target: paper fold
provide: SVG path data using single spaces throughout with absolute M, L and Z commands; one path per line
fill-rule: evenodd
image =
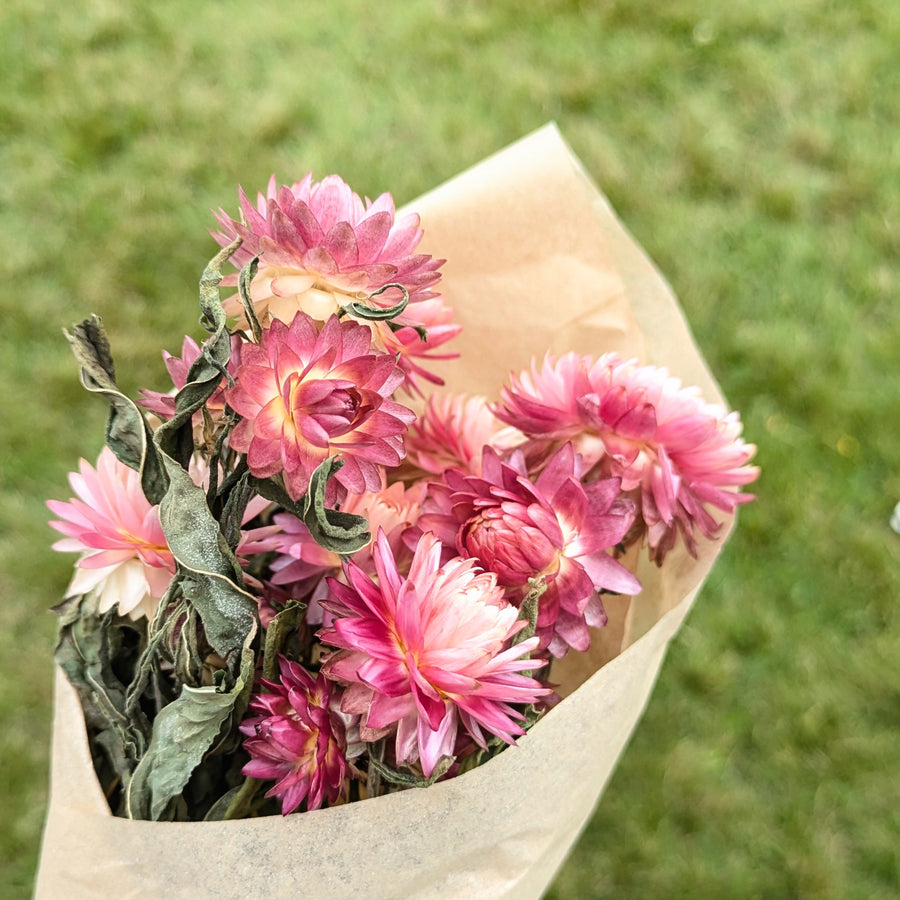
M 609 603 L 610 626 L 598 632 L 590 654 L 571 654 L 553 668 L 567 697 L 513 747 L 476 770 L 432 787 L 292 816 L 216 823 L 136 823 L 111 816 L 93 773 L 81 711 L 74 691 L 57 671 L 50 801 L 36 889 L 37 898 L 154 897 L 227 898 L 308 896 L 386 898 L 523 898 L 540 897 L 588 818 L 648 700 L 669 640 L 679 627 L 722 544 L 702 542 L 698 560 L 673 550 L 661 571 L 644 560 L 638 570 L 645 590 L 636 598 L 615 598 Z M 495 395 L 510 371 L 529 366 L 532 357 L 571 350 L 598 355 L 611 349 L 665 367 L 687 384 L 698 384 L 711 402 L 721 396 L 696 348 L 670 288 L 618 221 L 552 124 L 507 148 L 409 205 L 421 215 L 425 235 L 421 251 L 447 258 L 442 289 L 465 331 L 455 347 L 463 356 L 442 368 L 448 390 Z

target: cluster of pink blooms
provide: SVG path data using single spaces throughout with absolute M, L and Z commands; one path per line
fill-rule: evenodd
M 228 409 L 240 417 L 227 442 L 256 478 L 276 481 L 294 502 L 303 499 L 317 466 L 335 456 L 343 463 L 329 485 L 329 502 L 344 512 L 366 516 L 373 540 L 345 558 L 319 545 L 296 512 L 257 497 L 247 510 L 237 556 L 246 569 L 264 629 L 290 602 L 304 603 L 306 644 L 278 660 L 278 678 L 260 680 L 241 730 L 248 776 L 271 781 L 283 813 L 346 801 L 351 780 L 374 779 L 366 754 L 378 747 L 378 764 L 426 779 L 452 776 L 465 758 L 523 735 L 532 715 L 551 704 L 550 659 L 590 647 L 592 630 L 605 625 L 603 594 L 637 594 L 641 584 L 620 561 L 629 545 L 643 544 L 658 565 L 679 544 L 695 555 L 699 538 L 713 538 L 720 525 L 711 509 L 729 513 L 751 497 L 737 489 L 756 478 L 752 446 L 741 441 L 739 417 L 704 401 L 665 372 L 611 355 L 546 357 L 499 389 L 499 400 L 432 393 L 419 416 L 395 398 L 441 380 L 426 367 L 441 357 L 432 352 L 459 332 L 436 288 L 442 261 L 415 252 L 422 233 L 415 215 L 397 221 L 390 195 L 364 202 L 336 175 L 315 183 L 310 176 L 288 188 L 272 182 L 254 205 L 240 192 L 241 221 L 219 211 L 217 241 L 243 240 L 231 260 L 239 267 L 259 257 L 249 294 L 261 329 L 255 340 L 238 295 L 223 302 L 234 323 L 228 376 L 196 419 L 197 484 L 204 480 L 204 460 Z M 54 547 L 81 553 L 69 594 L 95 594 L 99 610 L 151 618 L 176 568 L 155 508 L 142 496 L 139 476 L 104 449 L 95 470 L 86 461 L 70 479 L 78 499 L 49 503 L 62 538 Z M 201 347 L 186 337 L 180 358 L 164 355 L 175 389 L 183 387 Z M 174 415 L 173 396 L 144 390 L 142 405 L 162 420 Z M 403 306 L 394 320 L 354 315 L 354 302 L 380 309 Z
M 409 300 L 406 309 L 394 321 L 370 321 L 373 345 L 396 356 L 408 390 L 420 391 L 420 381 L 441 382 L 427 367 L 429 362 L 448 357 L 434 351 L 459 333 L 452 311 L 432 289 L 441 278 L 439 270 L 444 261 L 415 252 L 422 236 L 418 215 L 412 213 L 397 221 L 392 197 L 387 193 L 365 203 L 337 174 L 315 182 L 310 174 L 290 187 L 278 186 L 273 175 L 265 195 L 260 192 L 255 206 L 240 190 L 241 221 L 231 218 L 221 209 L 216 217 L 221 230 L 212 234 L 223 247 L 239 236 L 243 242 L 232 258 L 239 267 L 259 255 L 259 269 L 250 289 L 255 314 L 263 327 L 277 319 L 289 325 L 300 310 L 319 323 L 340 312 L 350 302 L 369 297 L 372 305 L 388 309 L 402 299 L 404 289 Z M 236 294 L 224 302 L 226 312 L 237 317 L 239 327 L 247 324 L 240 300 Z M 237 275 L 224 278 L 223 285 L 237 285 Z M 424 329 L 424 341 L 417 329 Z

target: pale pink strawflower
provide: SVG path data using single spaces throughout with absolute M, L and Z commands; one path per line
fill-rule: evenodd
M 391 322 L 371 322 L 378 345 L 397 357 L 398 363 L 407 377 L 403 387 L 409 392 L 424 396 L 422 381 L 441 386 L 444 381 L 427 367 L 433 362 L 456 358 L 460 354 L 438 349 L 461 333 L 461 326 L 453 321 L 454 311 L 444 303 L 443 297 L 437 296 L 411 303 L 402 317 Z
M 346 721 L 337 708 L 335 684 L 321 676 L 314 676 L 297 663 L 279 656 L 280 679 L 276 682 L 260 679 L 265 692 L 254 693 L 248 710 L 255 714 L 241 723 L 240 730 L 245 736 L 243 746 L 252 758 L 242 769 L 243 775 L 264 780 L 274 779 L 276 783 L 265 796 L 279 798 L 284 816 L 293 812 L 305 801 L 307 810 L 318 809 L 326 803 L 334 804 L 343 794 L 348 767 L 346 757 Z
M 343 507 L 346 511 L 363 516 L 367 519 L 369 531 L 373 535 L 383 532 L 399 571 L 404 574 L 408 571 L 412 555 L 404 540 L 405 535 L 417 522 L 426 493 L 426 485 L 422 482 L 406 486 L 400 482 L 395 482 L 377 491 L 348 497 L 348 503 Z M 368 573 L 374 573 L 374 541 L 354 553 L 353 561 Z
M 704 401 L 698 388 L 685 388 L 664 369 L 624 360 L 612 353 L 596 359 L 571 353 L 557 359 L 547 356 L 539 369 L 536 363 L 504 387 L 495 414 L 539 443 L 571 440 L 584 459 L 600 473 L 621 478 L 623 491 L 634 493 L 652 558 L 660 564 L 680 533 L 690 553 L 697 553 L 695 527 L 707 538 L 713 538 L 721 525 L 709 512 L 708 505 L 728 513 L 754 496 L 734 489 L 756 479 L 758 468 L 747 464 L 757 449 L 740 438 L 742 427 L 738 414 Z
M 509 744 L 523 732 L 521 706 L 537 702 L 550 691 L 525 673 L 539 665 L 527 658 L 537 645 L 536 636 L 512 645 L 511 640 L 525 624 L 507 601 L 493 574 L 480 571 L 471 560 L 455 558 L 441 565 L 441 544 L 432 534 L 425 534 L 418 543 L 407 577 L 399 573 L 384 533 L 376 539 L 374 558 L 377 576 L 374 580 L 351 561 L 345 566 L 346 584 L 331 580 L 329 606 L 335 617 L 333 625 L 319 634 L 324 643 L 340 648 L 323 664 L 323 674 L 347 686 L 341 703 L 344 712 L 361 715 L 360 733 L 367 741 L 395 732 L 394 751 L 396 765 L 418 765 L 429 778 L 442 758 L 453 756 L 458 734 L 468 735 L 484 748 L 487 735 L 496 735 Z
M 404 532 L 416 523 L 420 514 L 425 492 L 425 484 L 418 484 L 406 486 L 399 482 L 383 486 L 379 491 L 360 495 L 358 499 L 347 507 L 351 511 L 365 516 L 369 524 L 369 529 L 373 535 L 383 531 L 397 558 Z
M 71 473 L 68 480 L 78 497 L 65 502 L 50 500 L 46 504 L 60 519 L 48 523 L 66 537 L 54 543 L 53 548 L 59 551 L 80 553 L 73 578 L 67 590 L 68 597 L 95 591 L 100 613 L 116 608 L 119 614 L 135 620 L 143 616 L 152 617 L 175 572 L 175 561 L 169 549 L 159 520 L 158 507 L 150 504 L 143 493 L 139 473 L 122 464 L 108 447 L 103 447 L 95 469 L 82 459 L 78 473 Z
M 226 400 L 243 418 L 228 438 L 235 451 L 246 453 L 250 472 L 259 477 L 270 477 L 283 472 L 287 491 L 296 500 L 306 492 L 311 474 L 327 457 L 338 456 L 344 464 L 335 477 L 346 490 L 354 493 L 381 488 L 381 466 L 397 466 L 404 455 L 402 435 L 415 416 L 409 409 L 389 399 L 404 377 L 392 357 L 371 347 L 371 333 L 367 327 L 331 316 L 318 331 L 315 321 L 304 313 L 297 313 L 289 327 L 278 320 L 262 333 L 260 343 L 244 345 L 234 385 L 226 390 Z
M 290 513 L 281 513 L 274 516 L 281 533 L 274 538 L 276 554 L 270 564 L 273 585 L 286 590 L 293 598 L 307 602 L 307 621 L 316 624 L 329 623 L 331 618 L 320 605 L 327 593 L 324 576 L 341 576 L 342 559 L 339 555 L 320 546 L 302 521 Z M 376 492 L 347 495 L 341 511 L 366 517 L 370 533 L 384 532 L 402 572 L 412 555 L 403 542 L 403 535 L 416 523 L 425 493 L 425 485 L 420 483 L 407 488 L 402 483 L 396 482 Z M 353 561 L 368 573 L 374 572 L 372 553 L 373 546 L 371 542 L 353 554 Z
M 515 604 L 522 602 L 532 580 L 542 582 L 545 589 L 539 600 L 537 630 L 542 645 L 559 657 L 571 647 L 584 652 L 590 645 L 589 625 L 605 625 L 605 615 L 597 591 L 636 594 L 641 588 L 636 577 L 608 553 L 624 538 L 634 519 L 634 503 L 619 497 L 619 478 L 602 479 L 584 486 L 579 479 L 572 445 L 567 443 L 552 456 L 535 480 L 527 477 L 523 455 L 515 454 L 506 462 L 491 447 L 484 447 L 481 476 L 454 470 L 445 471 L 442 482 L 430 484 L 430 509 L 419 518 L 419 529 L 433 531 L 454 553 L 475 559 L 481 567 L 494 573 Z
M 490 445 L 497 448 L 511 446 L 523 439 L 521 433 L 506 427 L 494 415 L 484 397 L 459 394 L 430 394 L 422 413 L 410 428 L 405 440 L 407 454 L 406 467 L 414 467 L 422 473 L 438 475 L 453 467 L 475 474 L 480 473 L 483 448 Z

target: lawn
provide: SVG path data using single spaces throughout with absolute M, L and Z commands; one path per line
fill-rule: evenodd
M 628 227 L 673 285 L 708 362 L 759 450 L 758 500 L 748 508 L 667 659 L 651 703 L 593 818 L 548 895 L 552 898 L 743 897 L 887 898 L 898 890 L 900 680 L 900 537 L 888 524 L 900 494 L 900 121 L 900 6 L 893 2 L 802 0 L 629 2 L 407 0 L 376 4 L 354 0 L 315 4 L 101 0 L 61 4 L 7 0 L 0 15 L 0 304 L 0 593 L 0 895 L 20 899 L 31 892 L 46 801 L 54 620 L 48 611 L 66 588 L 72 559 L 52 553 L 45 497 L 68 498 L 67 472 L 100 450 L 103 404 L 83 391 L 61 329 L 96 311 L 113 338 L 121 384 L 127 393 L 167 383 L 159 349 L 177 350 L 184 332 L 196 334 L 196 278 L 215 246 L 207 233 L 213 208 L 236 209 L 236 185 L 255 193 L 274 171 L 283 182 L 337 171 L 362 195 L 392 191 L 399 205 L 553 119 Z

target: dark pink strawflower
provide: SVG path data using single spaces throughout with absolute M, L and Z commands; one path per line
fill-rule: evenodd
M 326 802 L 333 804 L 342 796 L 347 767 L 345 721 L 337 709 L 334 684 L 321 676 L 313 676 L 300 665 L 279 656 L 280 680 L 276 682 L 260 679 L 266 693 L 254 693 L 248 709 L 257 714 L 241 722 L 240 731 L 246 736 L 243 745 L 252 758 L 241 770 L 246 777 L 277 781 L 265 796 L 280 798 L 283 815 L 291 813 L 305 801 L 307 810 L 319 809 Z
M 507 603 L 494 574 L 480 571 L 472 560 L 455 558 L 441 565 L 441 544 L 431 533 L 419 539 L 407 577 L 399 573 L 384 532 L 378 535 L 374 550 L 375 580 L 351 561 L 345 567 L 346 584 L 331 579 L 328 605 L 335 617 L 332 626 L 319 634 L 324 643 L 340 648 L 323 663 L 323 674 L 347 686 L 341 703 L 345 713 L 361 714 L 360 733 L 368 741 L 395 731 L 395 755 L 398 766 L 419 763 L 425 776 L 431 776 L 442 757 L 452 757 L 460 729 L 484 748 L 487 732 L 509 743 L 523 733 L 518 705 L 534 703 L 550 691 L 522 672 L 537 665 L 527 658 L 537 645 L 536 636 L 511 646 L 511 640 L 525 624 L 514 607 Z
M 353 493 L 381 489 L 381 466 L 397 466 L 404 455 L 402 436 L 415 414 L 389 398 L 404 378 L 393 357 L 371 348 L 371 331 L 363 325 L 331 316 L 319 331 L 314 320 L 304 313 L 297 313 L 289 327 L 278 320 L 262 333 L 260 343 L 244 345 L 234 385 L 226 390 L 226 400 L 243 418 L 228 438 L 233 449 L 246 454 L 251 472 L 259 477 L 271 477 L 283 471 L 287 491 L 296 500 L 306 492 L 311 474 L 327 457 L 338 456 L 345 462 L 335 477 L 345 489 Z
M 622 489 L 636 496 L 652 558 L 660 564 L 680 533 L 691 553 L 696 555 L 695 527 L 708 538 L 714 537 L 720 525 L 705 507 L 710 506 L 729 513 L 754 496 L 734 490 L 755 480 L 759 469 L 747 464 L 757 449 L 740 438 L 742 427 L 737 413 L 703 401 L 698 388 L 685 388 L 664 369 L 628 361 L 609 353 L 596 360 L 570 353 L 558 358 L 547 356 L 539 369 L 536 363 L 504 387 L 495 414 L 537 442 L 570 441 L 596 473 L 622 478 Z
M 604 625 L 605 619 L 596 592 L 603 590 L 633 594 L 641 589 L 636 577 L 607 552 L 622 540 L 634 520 L 634 504 L 619 497 L 620 479 L 602 479 L 583 486 L 576 471 L 576 456 L 568 442 L 552 456 L 534 482 L 527 476 L 522 454 L 515 454 L 506 462 L 491 448 L 485 446 L 480 477 L 457 470 L 445 471 L 442 482 L 430 485 L 431 505 L 419 520 L 418 528 L 432 531 L 459 555 L 473 558 L 484 568 L 494 573 L 514 603 L 522 602 L 531 579 L 542 580 L 546 589 L 539 602 L 537 626 L 542 645 L 559 657 L 570 647 L 585 651 L 590 645 L 589 625 Z
M 96 591 L 100 613 L 116 608 L 119 614 L 134 619 L 144 616 L 152 617 L 175 572 L 175 562 L 160 524 L 158 507 L 150 504 L 144 495 L 139 474 L 119 461 L 107 446 L 99 454 L 96 470 L 82 459 L 79 472 L 70 474 L 69 481 L 77 496 L 66 502 L 48 500 L 47 505 L 60 519 L 48 523 L 65 536 L 52 545 L 55 550 L 80 553 L 73 578 L 67 590 L 68 596 Z

